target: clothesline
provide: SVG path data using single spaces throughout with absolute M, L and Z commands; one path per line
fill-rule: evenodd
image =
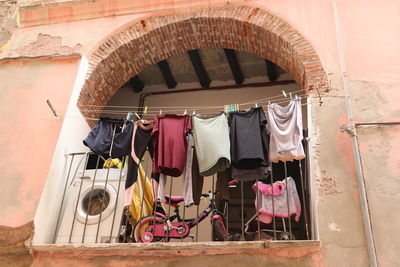
M 182 113 L 191 111 L 212 110 L 223 110 L 223 106 L 182 106 L 178 107 L 150 107 L 146 114 L 150 115 L 154 115 L 159 114 L 160 110 L 164 113 L 166 112 L 170 113 L 173 112 L 178 113 Z M 129 112 L 134 112 L 138 113 L 142 111 L 130 109 L 103 109 L 99 108 L 97 109 L 82 109 L 82 111 L 96 112 L 100 112 L 104 114 L 111 114 L 120 115 L 125 114 Z M 253 102 L 248 102 L 239 104 L 240 107 L 251 106 L 258 104 L 260 102 L 251 101 Z M 287 103 L 291 101 L 290 97 L 289 99 L 279 99 L 281 100 L 273 103 L 278 104 L 282 104 Z M 324 98 L 343 98 L 346 96 L 341 96 L 325 95 Z M 299 98 L 302 99 L 306 99 L 305 95 L 300 95 Z M 318 97 L 310 96 L 307 98 L 320 98 Z M 203 114 L 208 114 L 210 113 L 204 113 L 200 112 Z M 263 106 L 262 104 L 258 106 Z M 214 112 L 210 114 L 213 114 L 216 112 Z
M 217 106 L 176 106 L 164 107 L 154 106 L 150 107 L 146 114 L 158 114 L 160 111 L 182 113 L 186 110 L 187 111 L 211 110 L 216 109 L 223 109 L 223 106 L 219 105 Z M 104 114 L 125 114 L 129 112 L 136 112 L 138 113 L 142 111 L 131 109 L 107 109 L 112 107 L 117 108 L 122 108 L 129 107 L 134 108 L 137 106 L 108 106 L 104 107 L 98 106 L 98 108 L 92 106 L 95 108 L 80 109 L 83 111 L 88 111 L 101 112 Z M 259 99 L 248 102 L 242 103 L 237 104 L 242 107 L 245 106 L 250 106 L 260 104 L 259 106 L 263 106 L 263 102 L 270 102 L 269 98 L 265 98 L 263 99 Z M 289 99 L 282 98 L 280 99 L 276 99 L 280 101 L 275 101 L 272 103 L 279 104 L 283 104 L 291 101 L 290 97 Z M 327 98 L 327 97 L 334 98 L 345 98 L 345 96 L 324 95 L 320 98 Z M 310 96 L 306 97 L 306 94 L 301 94 L 303 95 L 297 96 L 301 99 L 312 98 L 319 98 L 318 96 Z
M 225 107 L 221 106 L 205 106 L 201 107 L 197 106 L 198 107 L 191 106 L 193 107 L 187 107 L 176 109 L 168 109 L 166 108 L 161 110 L 162 111 L 170 113 L 174 112 L 175 113 L 184 113 L 185 111 L 189 112 L 190 111 L 211 110 L 216 110 L 221 111 Z M 127 110 L 115 110 L 89 109 L 84 111 L 99 111 L 104 114 L 112 114 L 119 115 L 126 114 L 129 112 L 134 112 L 138 113 L 141 111 Z M 160 113 L 160 110 L 155 107 L 153 108 L 154 107 L 148 109 L 152 109 L 155 111 L 147 111 L 146 115 L 155 115 Z M 246 104 L 237 104 L 241 107 L 248 106 L 253 106 L 257 103 L 250 103 Z M 280 104 L 291 101 L 290 99 L 278 102 L 273 102 L 276 104 Z M 211 114 L 215 114 L 215 112 L 209 113 L 204 113 L 202 112 L 200 113 L 206 115 Z M 300 99 L 304 99 L 304 97 L 299 97 Z M 263 105 L 258 105 L 261 106 Z
M 98 118 L 92 118 L 84 116 L 84 117 L 86 120 L 97 121 L 100 119 Z M 120 113 L 104 113 L 104 114 L 121 115 L 125 115 L 126 113 L 127 112 L 122 112 Z M 217 113 L 218 111 L 214 112 L 206 113 L 199 113 L 202 115 L 213 115 Z M 158 112 L 156 112 L 152 114 L 148 113 L 146 114 L 149 115 L 156 115 L 160 113 Z M 303 106 L 307 105 L 307 103 L 302 103 L 301 106 Z M 179 113 L 183 113 L 183 111 L 181 110 L 182 112 Z M 221 111 L 220 109 L 219 111 Z M 267 112 L 266 110 L 265 112 Z M 176 113 L 178 113 L 177 111 Z

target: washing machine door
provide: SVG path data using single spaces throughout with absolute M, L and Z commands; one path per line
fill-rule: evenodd
M 88 183 L 84 188 L 83 186 L 80 196 L 76 197 L 74 208 L 76 207 L 76 202 L 79 201 L 76 212 L 75 218 L 80 222 L 88 225 L 100 223 L 102 221 L 112 214 L 116 207 L 117 193 L 114 187 L 110 184 L 106 184 L 104 183 L 95 183 L 92 187 L 92 183 Z

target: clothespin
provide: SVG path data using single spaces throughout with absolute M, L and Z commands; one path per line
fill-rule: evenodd
M 239 111 L 240 109 L 240 108 L 239 104 L 236 104 L 236 111 Z
M 133 115 L 133 113 L 129 112 L 127 115 L 126 120 L 128 121 L 132 121 Z
M 258 106 L 258 104 L 256 102 L 255 105 L 256 109 Z
M 145 106 L 143 114 L 144 113 L 146 115 L 148 110 L 148 106 Z
M 290 91 L 289 95 L 291 100 L 292 100 L 292 93 Z
M 187 110 L 185 110 L 184 113 L 184 115 L 187 115 Z
M 268 105 L 271 105 L 271 103 L 269 99 L 268 101 Z
M 134 113 L 139 120 L 141 120 L 141 118 L 136 112 Z
M 287 95 L 285 91 L 283 90 L 282 89 L 282 93 L 285 98 L 287 97 Z
M 195 115 L 196 114 L 195 109 L 192 114 L 193 115 Z
M 159 114 L 161 117 L 162 113 L 162 110 L 160 109 Z

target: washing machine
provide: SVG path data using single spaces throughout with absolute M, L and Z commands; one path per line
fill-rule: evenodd
M 123 211 L 124 193 L 126 174 L 126 169 L 92 169 L 90 170 L 81 170 L 77 172 L 71 184 L 67 190 L 66 199 L 64 200 L 63 215 L 61 219 L 59 229 L 57 234 L 56 243 L 60 244 L 75 243 L 83 244 L 104 243 L 112 243 L 116 242 L 118 235 Z

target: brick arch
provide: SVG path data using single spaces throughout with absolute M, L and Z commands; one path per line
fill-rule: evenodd
M 249 52 L 272 61 L 289 73 L 304 90 L 310 90 L 317 82 L 320 89 L 328 89 L 327 78 L 317 53 L 308 40 L 303 36 L 287 22 L 265 10 L 247 6 L 226 6 L 220 7 L 195 10 L 187 13 L 148 18 L 135 22 L 112 34 L 98 46 L 89 58 L 89 69 L 86 80 L 79 97 L 78 106 L 84 116 L 94 118 L 99 116 L 101 112 L 87 111 L 83 105 L 90 105 L 105 106 L 114 93 L 126 82 L 132 77 L 142 71 L 144 67 L 151 65 L 176 54 L 183 53 L 189 50 L 204 48 L 227 48 Z

